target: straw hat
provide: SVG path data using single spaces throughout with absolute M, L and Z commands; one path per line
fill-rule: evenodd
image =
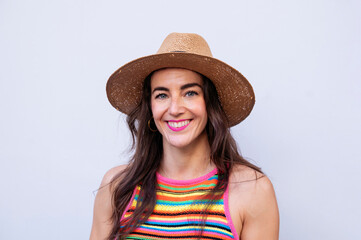
M 142 96 L 141 92 L 145 78 L 154 71 L 164 68 L 183 68 L 197 72 L 209 78 L 213 83 L 217 90 L 221 104 L 228 118 L 230 127 L 239 123 L 249 115 L 255 103 L 255 97 L 252 87 L 245 77 L 239 72 L 225 63 L 213 57 L 210 49 L 207 43 L 200 35 L 187 33 L 171 33 L 166 37 L 157 53 L 152 55 L 139 58 L 124 65 L 114 72 L 110 77 L 107 83 L 106 90 L 108 98 L 113 107 L 122 112 L 128 115 L 139 103 Z

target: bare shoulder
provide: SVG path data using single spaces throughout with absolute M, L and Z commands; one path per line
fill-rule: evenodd
M 270 180 L 266 175 L 246 166 L 238 165 L 232 170 L 229 181 L 229 194 L 230 208 L 234 209 L 238 214 L 234 214 L 232 217 L 238 225 L 235 229 L 239 229 L 239 232 L 241 239 L 246 240 L 250 239 L 254 240 L 263 239 L 278 239 L 279 217 L 277 202 L 275 192 L 272 184 Z
M 114 179 L 114 177 L 115 177 L 123 171 L 125 170 L 128 165 L 126 164 L 122 165 L 120 165 L 112 168 L 107 171 L 104 176 L 101 183 L 100 188 L 101 188 L 110 184 Z
M 241 203 L 246 205 L 251 204 L 253 205 L 258 202 L 260 205 L 263 201 L 267 202 L 271 199 L 275 199 L 275 194 L 273 186 L 270 180 L 266 175 L 255 170 L 249 167 L 241 165 L 236 165 L 232 171 L 230 176 L 229 183 L 230 191 L 231 191 L 237 194 L 235 195 L 239 195 L 245 200 Z
M 255 191 L 259 191 L 270 194 L 274 194 L 274 189 L 272 184 L 269 178 L 264 174 L 247 166 L 241 165 L 236 165 L 232 170 L 229 181 L 231 186 L 244 193 L 247 192 L 251 193 L 253 195 Z
M 94 203 L 93 217 L 93 221 L 90 238 L 91 240 L 106 239 L 112 228 L 112 223 L 111 218 L 113 213 L 112 200 L 112 193 L 111 184 L 116 176 L 124 170 L 126 169 L 127 165 L 121 165 L 108 170 L 105 174 L 98 190 L 96 196 Z
M 239 182 L 237 183 L 244 182 L 250 182 L 264 177 L 265 175 L 247 166 L 243 165 L 235 165 L 232 169 L 231 175 L 230 176 L 230 180 L 233 182 Z

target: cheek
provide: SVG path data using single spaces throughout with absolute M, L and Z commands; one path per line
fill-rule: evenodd
M 156 120 L 160 120 L 162 118 L 164 111 L 164 106 L 160 105 L 161 104 L 151 103 L 151 109 L 153 117 Z
M 151 111 L 154 118 L 154 114 L 155 116 L 157 112 L 157 104 L 155 104 L 152 100 L 151 103 Z
M 151 102 L 151 113 L 154 117 L 154 111 L 155 111 L 153 102 Z
M 193 111 L 198 117 L 207 118 L 207 112 L 206 107 L 204 102 L 199 102 L 201 103 L 195 104 L 193 106 Z

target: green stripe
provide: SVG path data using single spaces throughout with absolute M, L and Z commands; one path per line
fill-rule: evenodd
M 167 189 L 176 190 L 191 190 L 204 187 L 205 188 L 209 188 L 213 186 L 214 187 L 217 185 L 213 183 L 208 185 L 202 184 L 204 185 L 199 185 L 192 187 L 184 188 L 176 187 L 176 188 L 161 184 L 159 184 L 159 186 Z
M 194 204 L 199 202 L 202 203 L 207 204 L 209 201 L 209 199 L 198 199 L 194 200 L 178 201 L 157 200 L 157 204 L 164 204 L 178 206 L 180 204 Z M 212 202 L 212 204 L 216 205 L 219 204 L 223 204 L 223 199 Z

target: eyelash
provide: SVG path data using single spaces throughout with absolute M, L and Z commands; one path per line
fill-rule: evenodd
M 185 95 L 192 94 L 191 96 L 194 96 L 199 94 L 195 91 L 188 91 L 188 93 L 187 91 Z
M 161 93 L 157 95 L 154 97 L 157 99 L 163 99 L 167 97 L 168 96 L 164 93 Z M 191 94 L 190 97 L 197 95 L 198 95 L 198 92 L 194 91 L 189 91 L 185 93 L 185 96 L 189 96 L 189 94 Z
M 157 98 L 163 99 L 167 96 L 165 95 L 167 94 L 161 93 L 155 96 L 156 99 L 159 99 Z

